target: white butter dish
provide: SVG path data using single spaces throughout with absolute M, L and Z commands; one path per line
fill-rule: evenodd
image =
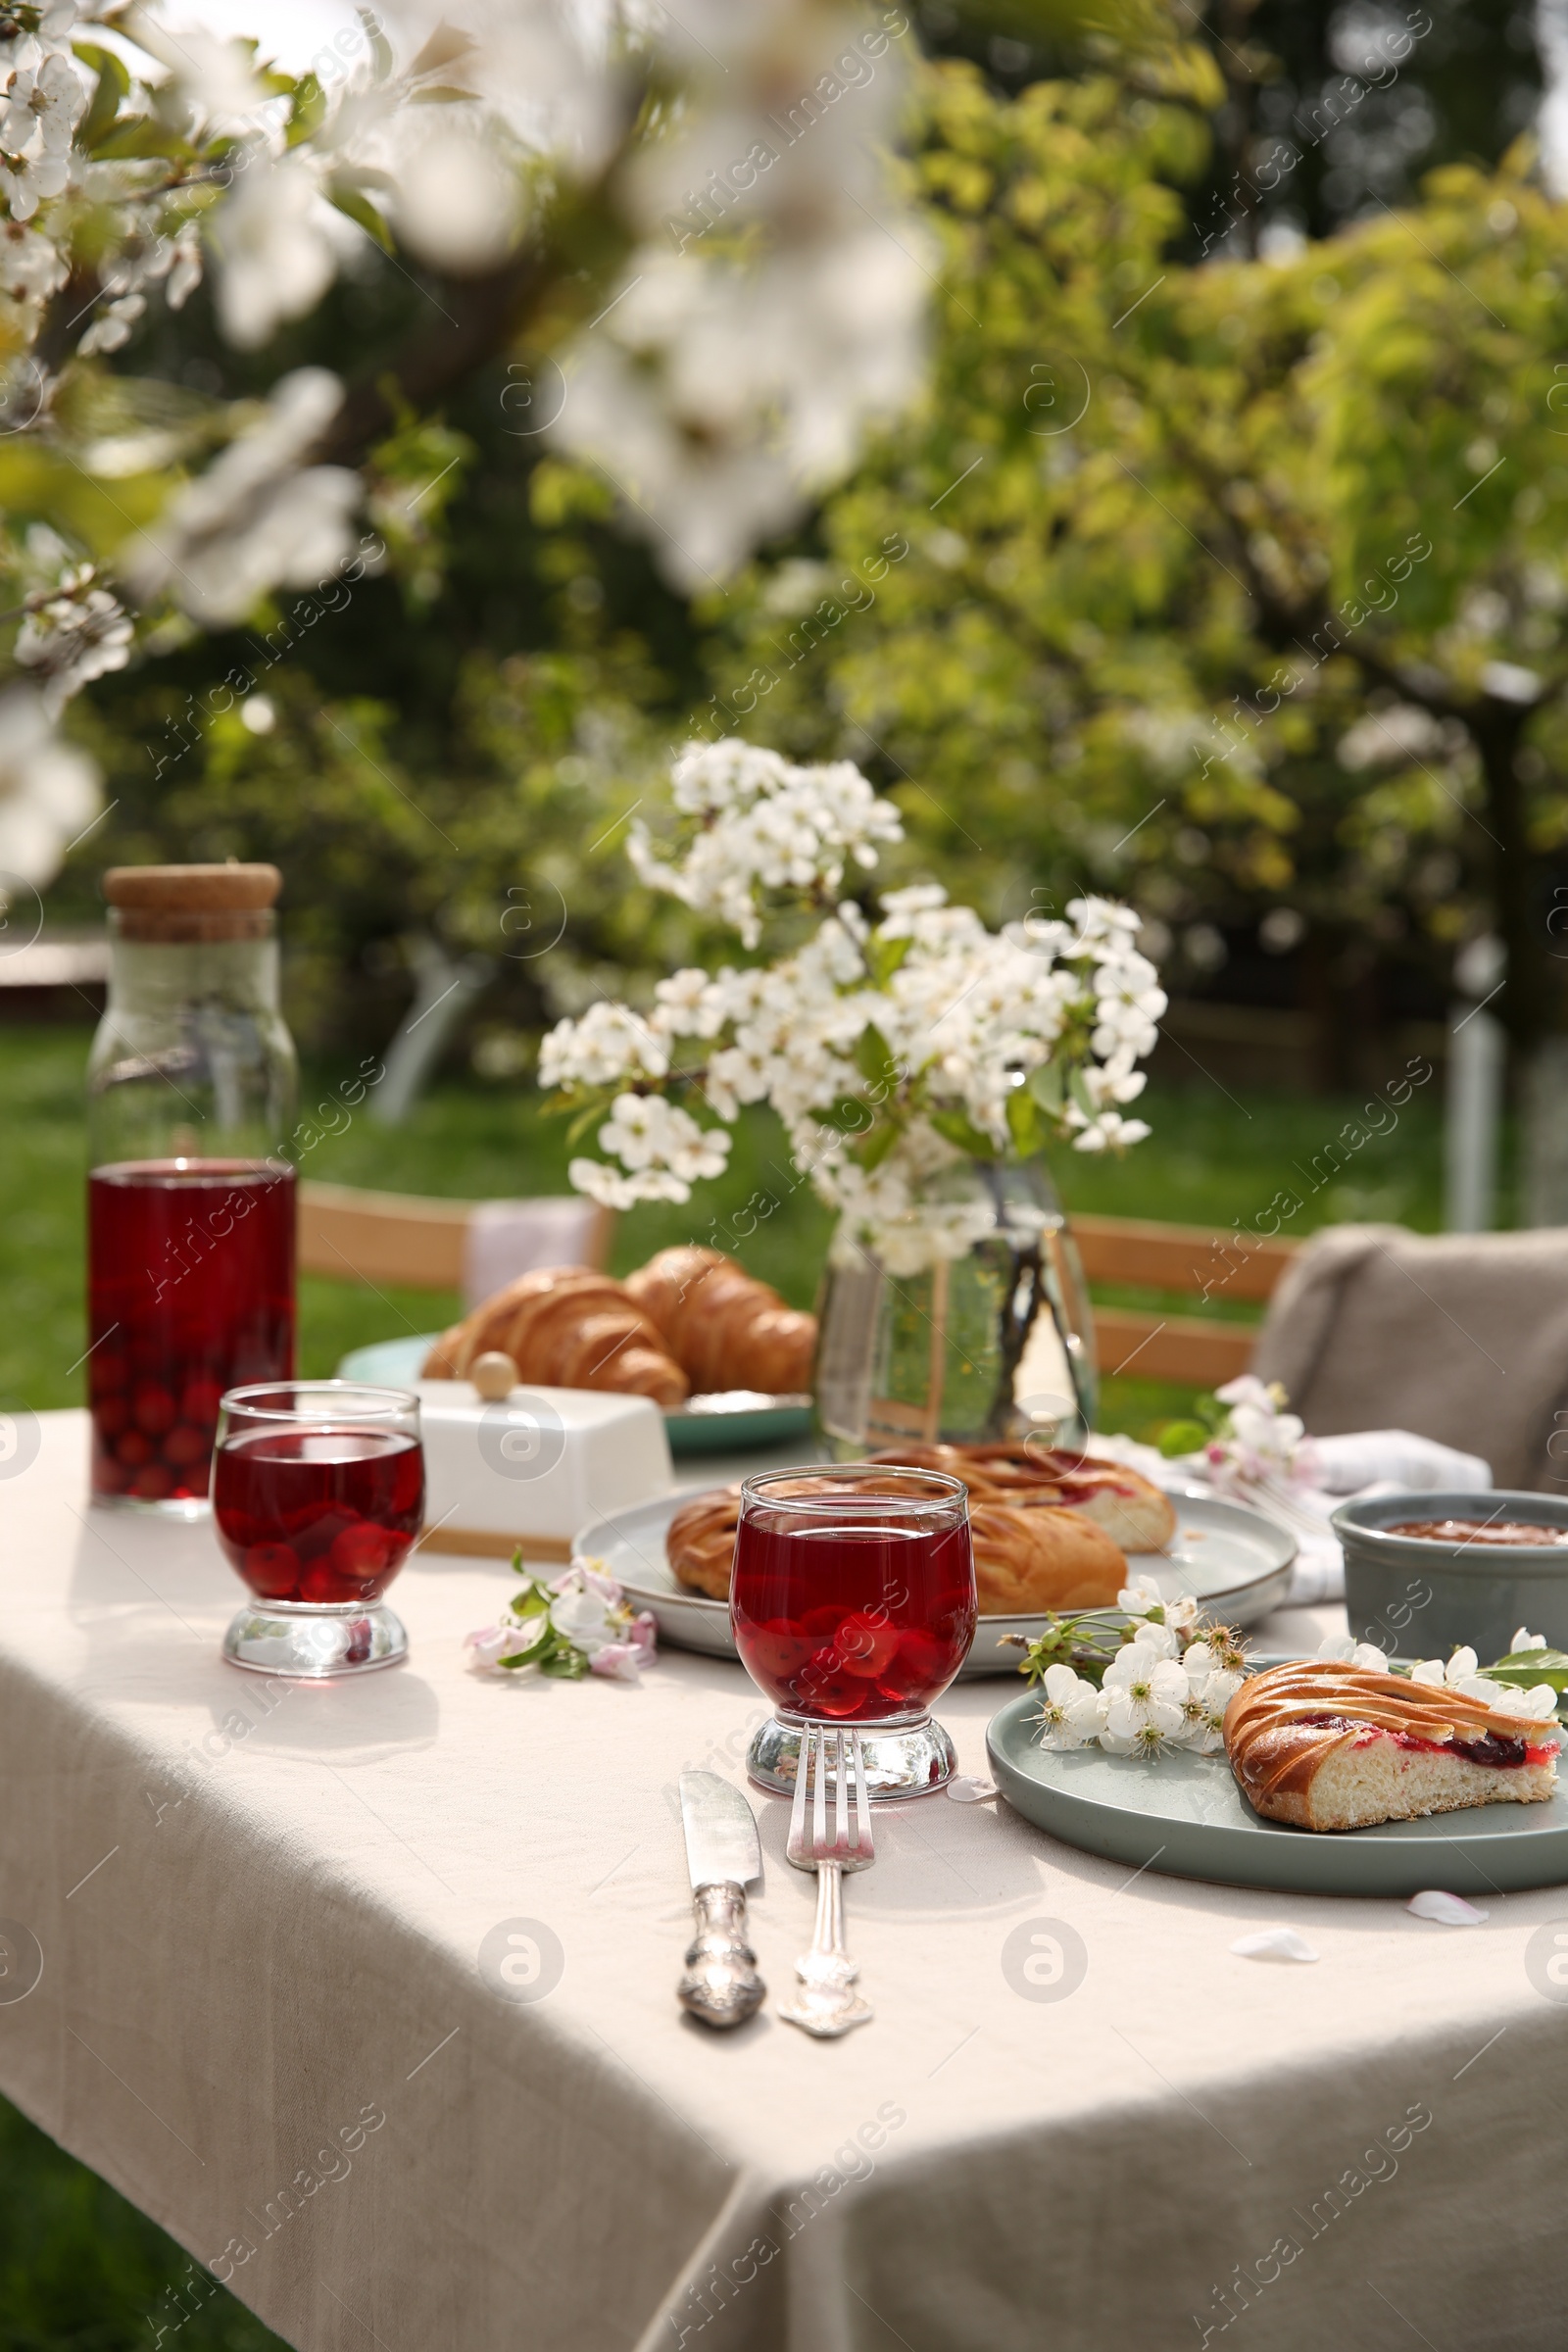
M 473 1556 L 509 1557 L 519 1542 L 527 1558 L 567 1561 L 573 1532 L 590 1520 L 669 1490 L 675 1482 L 662 1416 L 650 1398 L 616 1393 L 518 1386 L 500 1401 L 483 1401 L 468 1381 L 421 1381 L 412 1384 L 419 1400 L 426 1473 L 425 1548 Z

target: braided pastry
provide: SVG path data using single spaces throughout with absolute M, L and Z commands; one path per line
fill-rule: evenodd
M 541 1385 L 645 1395 L 666 1410 L 682 1402 L 689 1391 L 685 1376 L 666 1350 L 659 1332 L 617 1282 L 589 1268 L 540 1269 L 520 1277 L 485 1301 L 433 1345 L 422 1369 L 422 1378 L 465 1378 L 477 1356 L 495 1350 L 513 1358 L 520 1381 Z
M 741 1507 L 741 1487 L 737 1483 L 695 1497 L 674 1514 L 666 1532 L 666 1557 L 679 1585 L 715 1600 L 728 1601 L 732 1565 Z
M 1046 1609 L 1103 1605 L 1114 1601 L 1124 1575 L 1124 1560 L 1112 1542 L 1088 1520 L 1067 1511 L 1019 1510 L 1004 1504 L 976 1502 L 970 1513 L 979 1611 L 982 1615 L 1034 1614 Z M 727 1600 L 741 1501 L 739 1484 L 696 1496 L 675 1513 L 666 1532 L 666 1556 L 678 1584 L 717 1600 Z
M 1023 1508 L 987 1499 L 973 1501 L 970 1512 L 979 1613 L 988 1616 L 1113 1605 L 1126 1574 L 1124 1557 L 1113 1541 L 1088 1518 L 1067 1509 Z
M 626 1279 L 626 1290 L 656 1327 L 699 1394 L 745 1388 L 775 1395 L 802 1392 L 808 1388 L 817 1330 L 815 1317 L 788 1307 L 774 1290 L 754 1278 L 721 1252 L 690 1245 L 665 1249 Z
M 878 1461 L 940 1470 L 961 1479 L 974 1498 L 1004 1502 L 1015 1507 L 1054 1506 L 1067 1509 L 1101 1527 L 1124 1552 L 1161 1551 L 1177 1530 L 1176 1512 L 1167 1495 L 1142 1474 L 1119 1463 L 1065 1450 L 1046 1448 L 1027 1441 L 1002 1444 L 913 1446 L 888 1449 L 872 1457 Z
M 1239 1787 L 1256 1813 L 1311 1831 L 1341 1831 L 1500 1801 L 1532 1802 L 1549 1799 L 1555 1788 L 1555 1734 L 1542 1719 L 1514 1715 L 1450 1688 L 1420 1685 L 1364 1666 L 1301 1660 L 1272 1669 L 1246 1682 L 1231 1699 L 1222 1722 L 1226 1751 Z

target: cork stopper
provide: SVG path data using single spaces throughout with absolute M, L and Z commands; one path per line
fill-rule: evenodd
M 191 943 L 268 939 L 275 921 L 271 910 L 281 889 L 282 875 L 273 864 L 231 861 L 220 864 L 123 866 L 108 869 L 103 882 L 104 896 L 116 912 L 114 927 L 119 938 L 143 942 Z

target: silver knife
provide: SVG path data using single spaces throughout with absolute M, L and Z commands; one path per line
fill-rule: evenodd
M 681 1806 L 696 1919 L 696 1936 L 687 1951 L 677 1995 L 683 2006 L 711 2027 L 726 2028 L 746 2021 L 760 2005 L 765 1992 L 747 1935 L 745 1887 L 761 1876 L 758 1828 L 746 1796 L 719 1776 L 706 1771 L 685 1771 L 680 1776 Z

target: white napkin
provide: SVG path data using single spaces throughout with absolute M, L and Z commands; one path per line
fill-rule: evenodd
M 1323 1483 L 1315 1488 L 1290 1488 L 1288 1509 L 1268 1494 L 1247 1487 L 1217 1488 L 1203 1453 L 1166 1459 L 1153 1448 L 1120 1434 L 1091 1439 L 1085 1450 L 1126 1463 L 1167 1489 L 1199 1487 L 1222 1498 L 1247 1502 L 1288 1527 L 1299 1546 L 1283 1606 L 1312 1606 L 1345 1596 L 1343 1553 L 1329 1523 L 1331 1513 L 1349 1496 L 1377 1494 L 1491 1491 L 1494 1476 L 1487 1462 L 1409 1432 L 1389 1429 L 1314 1440 Z
M 1492 1468 L 1486 1461 L 1404 1430 L 1378 1430 L 1312 1440 L 1319 1465 L 1318 1487 L 1338 1499 L 1361 1493 L 1374 1484 L 1407 1492 L 1490 1491 L 1494 1484 Z

